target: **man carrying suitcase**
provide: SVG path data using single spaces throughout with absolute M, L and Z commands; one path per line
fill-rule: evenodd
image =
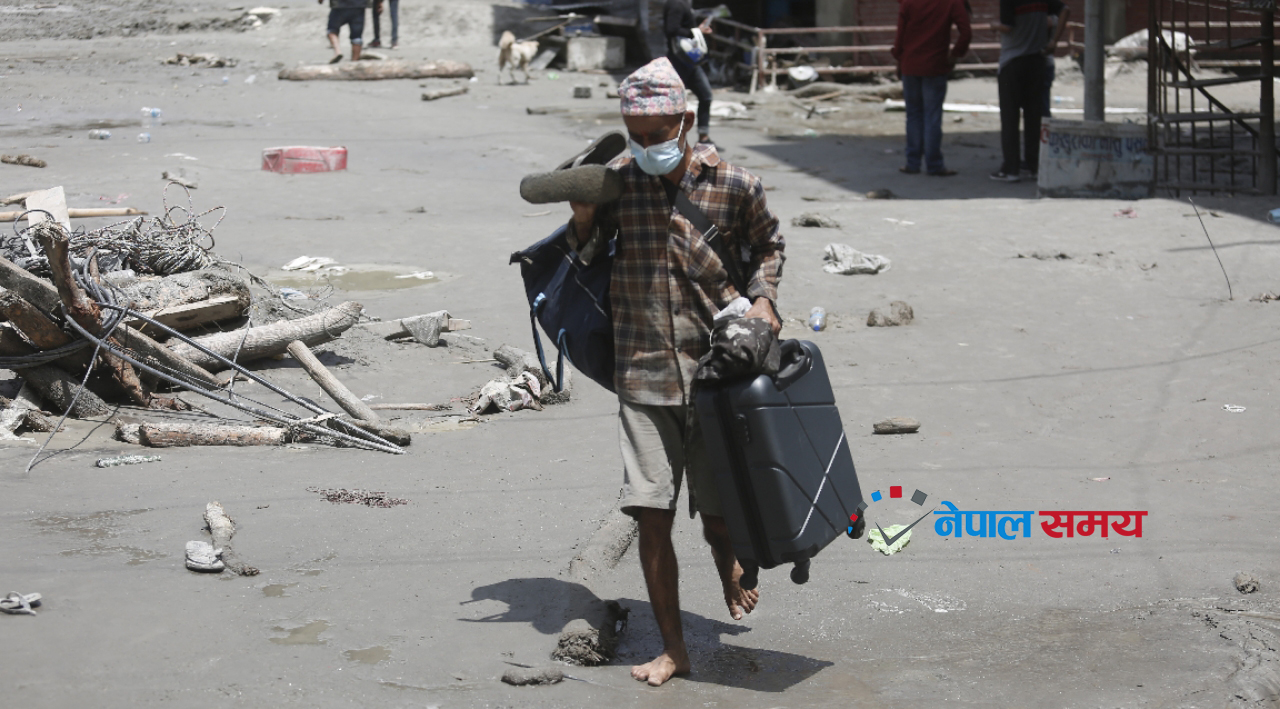
M 663 653 L 650 662 L 632 667 L 632 677 L 655 686 L 690 670 L 680 619 L 677 563 L 671 536 L 682 478 L 689 480 L 690 510 L 701 512 L 704 536 L 710 546 L 731 617 L 737 620 L 756 606 L 758 591 L 744 591 L 737 582 L 742 572 L 733 551 L 692 400 L 691 384 L 700 358 L 708 351 L 713 316 L 737 295 L 713 247 L 673 205 L 679 190 L 723 233 L 732 254 L 743 253 L 750 309 L 745 316 L 768 320 L 775 333 L 782 327 L 772 311 L 785 255 L 777 219 L 768 209 L 760 179 L 723 161 L 709 142 L 690 147 L 686 139 L 695 125 L 695 114 L 686 110 L 685 86 L 665 56 L 636 71 L 619 85 L 622 117 L 630 138 L 630 153 L 609 164 L 622 174 L 626 186 L 609 219 L 596 220 L 596 204 L 573 203 L 570 242 L 582 253 L 598 253 L 598 243 L 613 236 L 602 225 L 617 223 L 617 245 L 610 292 L 616 349 L 615 387 L 620 399 L 620 442 L 625 470 L 621 508 L 639 521 L 639 552 L 647 588 L 664 644 Z

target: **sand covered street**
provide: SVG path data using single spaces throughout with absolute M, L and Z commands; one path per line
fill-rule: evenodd
M 362 322 L 314 352 L 358 398 L 452 405 L 448 411 L 379 411 L 414 437 L 403 456 L 317 444 L 149 449 L 115 440 L 116 419 L 145 420 L 151 412 L 113 404 L 114 417 L 69 421 L 28 473 L 37 445 L 6 442 L 0 448 L 0 592 L 42 593 L 38 616 L 0 615 L 5 707 L 580 707 L 1280 707 L 1280 513 L 1273 505 L 1278 464 L 1280 304 L 1251 299 L 1280 289 L 1280 233 L 1265 215 L 1280 203 L 1260 197 L 1195 198 L 1222 266 L 1186 198 L 1038 200 L 1034 184 L 988 181 L 1000 162 L 997 114 L 946 114 L 944 148 L 953 179 L 900 174 L 904 114 L 849 96 L 832 103 L 842 110 L 808 118 L 794 96 L 716 88 L 716 100 L 744 103 L 750 120 L 716 119 L 712 131 L 722 157 L 761 176 L 787 242 L 779 304 L 786 338 L 807 338 L 822 347 L 864 493 L 885 492 L 868 510 L 870 523 L 906 524 L 946 499 L 963 510 L 1145 510 L 1142 536 L 1050 538 L 1033 517 L 1030 537 L 942 537 L 928 519 L 892 557 L 841 536 L 814 560 L 811 581 L 794 586 L 782 569 L 761 572 L 761 605 L 742 622 L 730 619 L 698 525 L 681 510 L 676 521 L 683 617 L 694 672 L 656 689 L 630 679 L 629 668 L 662 648 L 633 544 L 614 565 L 571 566 L 613 514 L 621 482 L 616 397 L 579 375 L 567 404 L 470 417 L 464 399 L 504 372 L 492 352 L 504 344 L 532 351 L 527 300 L 511 256 L 568 220 L 568 205 L 530 205 L 519 198 L 520 177 L 552 168 L 622 122 L 609 92 L 623 76 L 546 70 L 525 85 L 498 83 L 496 29 L 526 9 L 470 0 L 403 4 L 398 60 L 459 60 L 475 68 L 476 80 L 281 81 L 280 69 L 328 61 L 323 6 L 290 0 L 260 29 L 240 30 L 240 11 L 171 0 L 129 10 L 81 1 L 0 6 L 0 153 L 28 153 L 48 162 L 46 169 L 0 164 L 0 196 L 63 185 L 69 208 L 131 206 L 161 215 L 166 172 L 190 181 L 195 212 L 225 206 L 214 251 L 269 281 L 333 305 L 352 300 L 383 321 L 446 310 L 471 328 L 443 334 L 440 347 L 385 339 Z M 613 664 L 560 668 L 573 678 L 548 687 L 512 687 L 498 680 L 512 663 L 545 666 L 565 624 L 605 599 L 631 610 Z M 217 499 L 236 522 L 235 551 L 262 572 L 255 576 L 195 574 L 184 567 L 184 543 L 202 537 L 204 506 Z M 260 170 L 262 149 L 285 145 L 346 146 L 346 171 L 285 175 Z M 292 393 L 333 404 L 295 360 L 259 359 L 250 368 Z M 833 242 L 892 260 L 878 275 L 825 274 L 822 253 Z M 1109 105 L 1145 107 L 1145 68 L 1115 75 Z M 299 256 L 326 257 L 353 270 L 325 283 L 280 268 Z M 409 503 L 387 508 L 325 501 L 321 489 L 376 490 Z M 953 80 L 948 100 L 996 104 L 994 78 Z M 867 327 L 868 312 L 900 300 L 911 304 L 916 319 L 905 327 Z M 919 419 L 917 434 L 873 436 L 872 423 L 894 415 Z M 163 65 L 179 52 L 234 57 L 235 67 Z M 95 460 L 132 453 L 161 455 L 161 462 L 98 469 Z M 142 106 L 164 109 L 148 143 L 136 142 Z M 1083 106 L 1080 81 L 1065 74 L 1055 92 Z M 805 212 L 835 220 L 834 228 L 791 226 Z M 16 396 L 21 373 L 1 370 L 0 395 Z M 825 332 L 803 326 L 814 305 L 829 313 Z M 459 86 L 468 93 L 424 102 L 422 92 Z M 1256 593 L 1236 591 L 1238 571 L 1258 579 Z M 924 509 L 908 501 L 915 489 L 929 495 Z M 591 86 L 592 99 L 573 99 L 574 86 Z

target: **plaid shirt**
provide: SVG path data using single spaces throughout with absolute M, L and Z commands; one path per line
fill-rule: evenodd
M 624 177 L 625 189 L 613 214 L 598 219 L 590 241 L 598 247 L 602 222 L 617 221 L 618 237 L 610 291 L 616 348 L 615 387 L 620 397 L 636 404 L 670 406 L 690 404 L 691 385 L 699 358 L 709 351 L 712 317 L 738 295 L 715 251 L 669 200 L 659 178 L 643 173 L 627 154 L 609 164 Z M 749 262 L 742 270 L 750 301 L 762 296 L 775 302 L 784 259 L 784 240 L 778 230 L 778 220 L 768 209 L 761 180 L 746 171 L 721 161 L 713 146 L 698 143 L 679 187 L 721 231 L 731 254 L 740 251 Z M 594 251 L 588 243 L 582 251 Z

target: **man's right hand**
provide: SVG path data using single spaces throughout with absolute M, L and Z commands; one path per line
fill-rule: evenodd
M 591 231 L 594 221 L 597 208 L 597 205 L 593 203 L 571 201 L 570 205 L 573 211 L 573 219 L 575 232 L 575 236 L 583 243 L 590 237 Z

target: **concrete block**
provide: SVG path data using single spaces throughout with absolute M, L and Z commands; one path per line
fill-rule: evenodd
M 567 46 L 567 68 L 572 71 L 593 70 L 614 70 L 623 68 L 625 64 L 625 38 L 608 35 L 607 37 L 574 37 L 569 40 Z
M 1038 182 L 1040 196 L 1133 199 L 1149 198 L 1152 194 L 1154 179 L 1154 159 L 1147 149 L 1147 129 L 1144 125 L 1052 119 L 1042 127 Z

